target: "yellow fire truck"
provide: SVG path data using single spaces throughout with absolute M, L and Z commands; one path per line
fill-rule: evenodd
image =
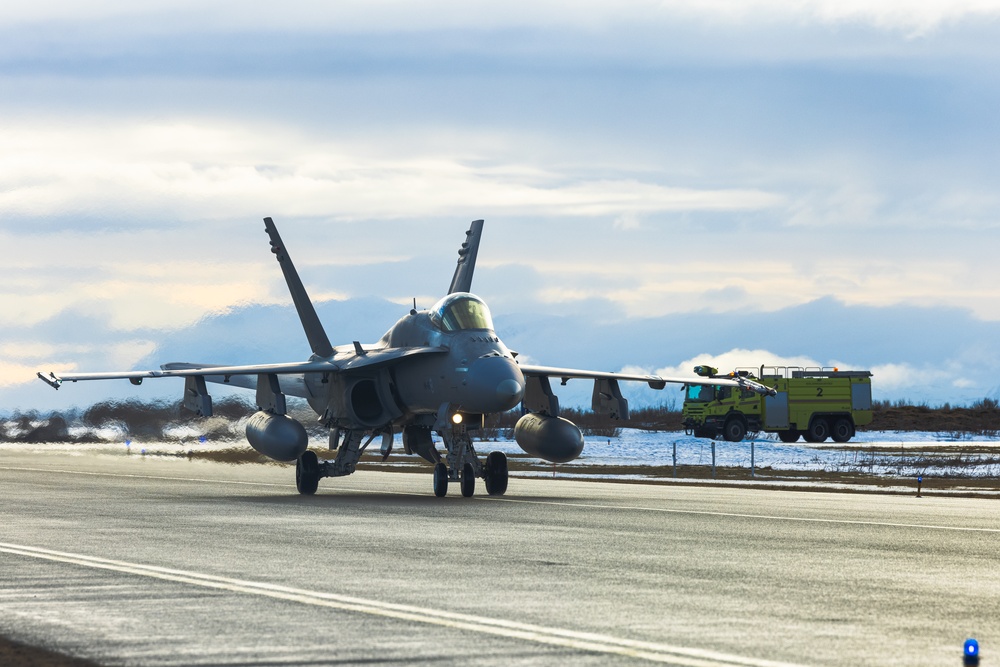
M 762 396 L 751 391 L 737 388 L 707 385 L 686 385 L 682 416 L 686 432 L 697 437 L 716 438 L 721 435 L 726 441 L 742 441 L 747 434 L 761 431 L 776 433 L 782 442 L 796 442 L 801 435 L 808 442 L 824 442 L 828 437 L 837 442 L 847 442 L 854 436 L 856 427 L 871 424 L 872 418 L 871 371 L 842 371 L 836 368 L 761 367 L 752 369 L 738 369 L 731 374 L 719 375 L 716 368 L 699 366 L 694 369 L 699 376 L 726 378 L 738 375 L 750 378 L 777 391 L 774 396 Z

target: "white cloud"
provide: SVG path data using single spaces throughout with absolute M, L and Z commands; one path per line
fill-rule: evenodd
M 37 367 L 21 363 L 17 361 L 13 361 L 0 358 L 0 387 L 12 387 L 18 385 L 25 384 L 33 381 L 37 381 L 36 373 L 40 371 Z M 64 368 L 72 367 L 72 362 L 61 362 L 55 361 L 53 367 Z
M 910 364 L 904 363 L 896 363 L 894 364 L 884 364 L 876 366 L 872 369 L 873 373 L 878 379 L 878 386 L 882 389 L 889 392 L 901 392 L 932 380 L 940 380 L 940 377 L 932 378 L 927 376 L 926 371 L 922 372 Z
M 325 143 L 283 127 L 196 125 L 126 125 L 122 127 L 26 127 L 6 122 L 0 133 L 0 206 L 9 214 L 38 217 L 86 213 L 125 220 L 181 217 L 211 219 L 255 216 L 279 203 L 285 215 L 378 219 L 436 215 L 464 215 L 473 201 L 481 211 L 507 215 L 633 216 L 668 211 L 710 211 L 755 210 L 779 205 L 782 197 L 761 190 L 742 188 L 700 189 L 626 179 L 592 179 L 569 172 L 558 173 L 518 164 L 478 167 L 460 157 L 400 154 L 378 158 L 361 148 Z
M 613 223 L 613 227 L 618 230 L 628 231 L 640 229 L 641 225 L 638 215 L 632 212 L 628 212 L 616 217 Z
M 814 227 L 819 226 L 834 226 L 840 228 L 863 227 L 872 220 L 879 218 L 879 206 L 886 204 L 885 196 L 873 191 L 871 184 L 844 184 L 832 192 L 810 193 L 796 199 L 790 206 L 787 222 L 790 226 Z
M 13 276 L 0 287 L 0 309 L 8 322 L 30 327 L 71 308 L 77 313 L 103 319 L 112 329 L 123 331 L 142 329 L 172 329 L 192 324 L 207 313 L 224 311 L 242 302 L 285 303 L 269 292 L 277 267 L 260 268 L 268 258 L 261 235 L 245 234 L 229 245 L 225 229 L 201 230 L 194 224 L 191 229 L 160 232 L 113 232 L 105 231 L 26 235 L 0 234 L 0 242 L 19 251 L 8 264 Z M 243 254 L 236 251 L 243 245 L 256 240 L 256 252 Z M 316 290 L 317 294 L 343 295 L 336 292 Z
M 694 3 L 689 0 L 667 0 L 655 3 L 644 0 L 626 0 L 610 3 L 593 0 L 569 3 L 564 0 L 535 1 L 515 0 L 503 4 L 441 0 L 417 4 L 403 0 L 328 3 L 315 0 L 289 0 L 278 8 L 266 5 L 249 5 L 231 0 L 207 2 L 154 0 L 138 5 L 120 0 L 89 2 L 78 0 L 58 0 L 53 2 L 12 4 L 0 12 L 0 25 L 19 25 L 49 21 L 126 21 L 155 16 L 148 30 L 188 26 L 203 29 L 322 29 L 340 32 L 409 32 L 454 29 L 492 30 L 528 27 L 563 28 L 596 31 L 619 25 L 667 23 L 682 17 L 745 23 L 776 21 L 831 23 L 862 23 L 885 29 L 922 33 L 948 23 L 1000 15 L 1000 3 L 995 0 L 871 0 L 710 0 Z
M 110 344 L 90 342 L 83 344 L 68 342 L 64 344 L 51 344 L 27 342 L 9 342 L 0 346 L 0 387 L 8 387 L 37 381 L 37 372 L 61 371 L 66 372 L 79 369 L 79 359 L 98 357 L 109 366 L 104 370 L 127 370 L 156 349 L 156 342 L 137 339 Z
M 822 362 L 806 356 L 782 356 L 762 349 L 750 350 L 737 348 L 720 354 L 701 354 L 673 366 L 656 369 L 653 374 L 665 376 L 684 377 L 693 377 L 693 367 L 701 365 L 714 366 L 722 374 L 738 369 L 753 370 L 758 375 L 760 366 L 786 368 L 827 368 L 840 367 L 838 363 L 832 361 Z M 845 367 L 841 367 L 846 370 L 859 370 Z
M 873 391 L 876 397 L 887 396 L 893 398 L 938 405 L 948 402 L 961 404 L 996 393 L 994 380 L 995 370 L 988 367 L 972 368 L 958 360 L 952 360 L 939 366 L 931 366 L 917 362 L 911 363 L 880 364 L 873 367 Z
M 865 0 L 815 0 L 804 5 L 805 9 L 824 21 L 837 23 L 862 22 L 881 28 L 906 30 L 912 36 L 918 36 L 947 24 L 962 21 L 971 21 L 1000 16 L 1000 3 L 995 0 L 883 0 L 879 1 Z
M 4 358 L 17 357 L 23 359 L 48 357 L 53 354 L 55 350 L 55 346 L 47 343 L 31 341 L 19 341 L 13 342 L 9 341 L 0 344 L 0 358 Z

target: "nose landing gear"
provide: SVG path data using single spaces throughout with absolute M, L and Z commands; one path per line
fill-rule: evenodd
M 469 498 L 474 495 L 477 476 L 483 478 L 488 495 L 501 496 L 506 492 L 508 484 L 508 468 L 506 455 L 499 451 L 493 451 L 486 458 L 485 465 L 479 460 L 467 431 L 460 427 L 446 430 L 442 435 L 447 451 L 447 464 L 443 461 L 435 464 L 433 485 L 435 496 L 444 497 L 447 493 L 449 482 L 459 482 L 462 495 Z

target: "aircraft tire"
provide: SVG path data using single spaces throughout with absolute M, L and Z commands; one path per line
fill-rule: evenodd
M 494 496 L 501 496 L 505 494 L 508 484 L 508 464 L 506 455 L 502 452 L 498 451 L 488 453 L 486 461 L 485 482 L 487 493 Z
M 303 495 L 312 495 L 316 493 L 320 477 L 319 465 L 318 458 L 315 452 L 307 450 L 298 458 L 296 466 L 296 487 L 299 493 Z
M 460 484 L 461 492 L 464 497 L 470 497 L 474 495 L 476 477 L 474 468 L 472 464 L 468 462 L 464 464 Z
M 448 477 L 449 473 L 446 464 L 440 461 L 439 463 L 435 464 L 433 476 L 433 485 L 435 497 L 443 497 L 447 494 L 449 481 Z
M 831 436 L 834 441 L 842 443 L 850 440 L 854 433 L 854 429 L 850 420 L 845 417 L 839 417 L 834 423 L 832 429 Z
M 800 437 L 800 433 L 796 430 L 788 430 L 784 431 L 778 431 L 777 435 L 780 441 L 784 443 L 793 443 L 798 441 Z

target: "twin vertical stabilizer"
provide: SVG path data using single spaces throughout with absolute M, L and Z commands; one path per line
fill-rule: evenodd
M 278 232 L 271 218 L 267 216 L 264 220 L 266 231 L 270 238 L 271 250 L 276 256 L 312 351 L 317 357 L 329 357 L 333 355 L 333 348 Z M 482 233 L 483 220 L 472 221 L 470 228 L 466 233 L 466 239 L 459 250 L 459 257 L 448 293 L 463 292 L 470 292 Z
M 283 273 L 297 311 L 311 348 L 315 355 L 321 357 L 329 357 L 333 355 L 333 348 L 310 299 L 285 248 L 280 236 L 271 218 L 264 218 L 265 228 L 270 238 L 271 250 L 275 254 Z
M 463 292 L 471 292 L 472 281 L 482 232 L 483 220 L 472 221 L 470 228 L 466 233 L 467 238 L 459 250 L 459 260 L 448 293 Z

